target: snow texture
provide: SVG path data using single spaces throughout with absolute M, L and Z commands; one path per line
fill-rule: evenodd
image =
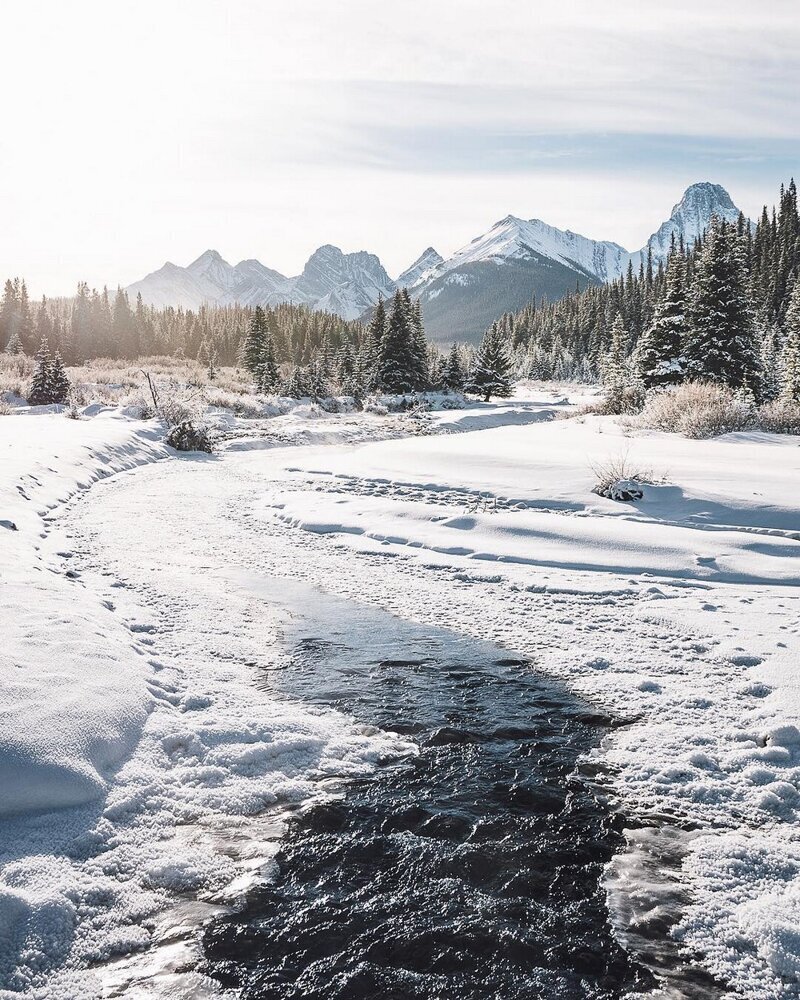
M 799 439 L 750 431 L 701 442 L 624 428 L 610 416 L 554 419 L 568 408 L 563 394 L 534 389 L 506 402 L 428 413 L 416 436 L 370 443 L 385 416 L 300 414 L 279 416 L 284 439 L 232 436 L 215 457 L 155 462 L 163 453 L 147 427 L 104 414 L 78 423 L 47 414 L 2 417 L 2 518 L 20 529 L 4 528 L 3 573 L 18 581 L 3 607 L 4 621 L 23 623 L 8 649 L 37 682 L 18 706 L 30 722 L 26 766 L 37 793 L 27 805 L 41 809 L 56 785 L 39 778 L 39 761 L 56 760 L 81 807 L 5 817 L 0 895 L 0 983 L 49 998 L 91 997 L 114 976 L 105 960 L 159 943 L 159 920 L 177 889 L 222 901 L 227 887 L 268 863 L 270 848 L 258 831 L 265 809 L 319 792 L 314 776 L 364 774 L 380 756 L 409 750 L 393 735 L 362 730 L 347 718 L 273 700 L 259 679 L 273 662 L 284 612 L 270 598 L 281 578 L 393 612 L 407 620 L 501 644 L 631 724 L 618 729 L 593 756 L 595 768 L 638 829 L 607 880 L 612 912 L 621 938 L 661 913 L 674 921 L 673 942 L 727 985 L 726 996 L 760 1000 L 800 998 L 800 941 L 796 930 L 800 896 L 800 686 L 795 672 L 800 646 Z M 97 657 L 89 673 L 65 643 L 57 665 L 89 693 L 85 714 L 75 710 L 52 683 L 50 621 L 70 623 Z M 594 467 L 620 456 L 649 473 L 642 499 L 622 504 L 593 494 Z M 92 479 L 142 462 L 150 464 L 97 485 L 50 521 L 49 508 Z M 62 734 L 88 734 L 90 713 L 120 738 L 103 742 L 103 754 Z M 93 686 L 105 675 L 118 707 L 109 723 Z M 673 856 L 672 867 L 646 868 L 656 845 Z M 251 855 L 230 849 L 232 830 Z

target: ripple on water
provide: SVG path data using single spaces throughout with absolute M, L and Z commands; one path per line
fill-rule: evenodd
M 611 933 L 602 879 L 605 866 L 622 844 L 621 818 L 611 813 L 576 769 L 577 760 L 607 733 L 611 721 L 590 711 L 557 685 L 534 674 L 529 664 L 489 645 L 470 642 L 445 632 L 414 627 L 386 615 L 326 598 L 315 605 L 313 623 L 303 618 L 287 641 L 294 651 L 285 668 L 266 678 L 271 690 L 281 695 L 344 710 L 363 722 L 412 735 L 419 747 L 418 756 L 379 767 L 372 778 L 343 784 L 341 794 L 297 813 L 276 857 L 276 878 L 250 892 L 241 911 L 212 923 L 205 932 L 206 971 L 250 1000 L 363 1000 L 376 997 L 409 1000 L 611 999 L 653 986 L 651 974 L 631 960 Z

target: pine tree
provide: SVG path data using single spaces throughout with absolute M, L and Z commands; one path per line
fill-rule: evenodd
M 356 365 L 356 360 L 351 343 L 349 338 L 344 338 L 340 347 L 336 361 L 336 377 L 340 385 L 342 386 L 355 375 Z
M 66 372 L 64 364 L 59 352 L 56 351 L 52 359 L 49 374 L 49 402 L 62 404 L 66 402 L 70 391 L 70 384 Z
M 385 305 L 382 294 L 379 294 L 373 317 L 368 330 L 369 341 L 373 350 L 375 357 L 380 357 L 382 347 L 382 343 L 387 331 L 387 319 Z
M 27 399 L 30 405 L 45 405 L 51 403 L 51 376 L 52 360 L 47 341 L 42 341 L 35 358 L 35 366 Z
M 762 373 L 762 399 L 767 402 L 776 399 L 780 394 L 780 372 L 779 367 L 778 330 L 773 326 L 765 330 L 760 340 L 760 365 Z
M 687 330 L 685 292 L 685 265 L 676 248 L 673 235 L 672 247 L 667 265 L 665 294 L 658 306 L 652 323 L 639 340 L 635 356 L 637 374 L 646 388 L 678 384 L 683 378 L 683 366 L 682 349 Z
M 14 331 L 11 335 L 5 348 L 5 353 L 14 356 L 19 355 L 23 353 L 23 346 L 18 332 Z
M 785 324 L 786 338 L 781 355 L 780 388 L 781 397 L 800 403 L 800 278 L 795 283 L 786 313 Z
M 257 370 L 256 379 L 258 391 L 265 394 L 274 393 L 280 381 L 280 373 L 276 358 L 276 352 L 274 338 L 271 330 L 267 328 L 262 351 L 262 359 Z
M 453 343 L 445 363 L 442 370 L 441 383 L 444 388 L 453 391 L 462 391 L 465 381 L 460 352 L 457 344 Z
M 487 330 L 475 355 L 467 386 L 467 392 L 482 396 L 487 403 L 492 396 L 507 398 L 512 395 L 510 375 L 511 371 L 511 361 L 506 340 L 501 333 L 499 326 L 495 323 Z
M 430 371 L 428 361 L 427 341 L 423 325 L 420 301 L 412 302 L 408 288 L 403 288 L 403 294 L 412 330 L 412 355 L 413 359 L 412 378 L 415 390 L 421 391 L 427 389 L 430 383 Z
M 393 300 L 391 314 L 388 321 L 385 333 L 380 343 L 380 351 L 377 369 L 377 379 L 379 387 L 386 393 L 401 393 L 412 392 L 419 387 L 419 372 L 418 343 L 411 313 L 408 307 L 407 297 L 398 289 Z
M 618 313 L 612 325 L 610 347 L 603 364 L 603 382 L 607 392 L 607 398 L 616 409 L 631 381 L 627 355 L 628 334 L 621 313 Z
M 686 373 L 688 377 L 725 384 L 734 388 L 747 387 L 758 397 L 760 393 L 760 369 L 751 308 L 734 231 L 715 216 L 708 229 L 694 276 L 694 293 L 690 311 L 690 322 L 685 345 Z
M 308 373 L 308 393 L 315 402 L 329 398 L 333 395 L 321 360 L 318 360 L 309 366 Z
M 256 306 L 251 321 L 249 329 L 242 348 L 241 360 L 244 367 L 256 378 L 263 360 L 268 328 L 264 311 L 261 306 Z
M 311 395 L 308 376 L 304 370 L 299 366 L 295 366 L 292 371 L 288 379 L 283 385 L 282 390 L 284 395 L 296 399 L 301 399 Z

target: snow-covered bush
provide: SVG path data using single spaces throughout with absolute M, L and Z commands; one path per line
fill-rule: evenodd
M 643 467 L 632 461 L 626 453 L 615 456 L 611 456 L 600 462 L 591 465 L 591 469 L 597 480 L 591 491 L 598 495 L 621 501 L 641 499 L 643 492 L 640 486 L 652 484 L 654 480 L 652 470 Z
M 364 412 L 384 416 L 389 413 L 388 407 L 376 397 L 369 397 L 365 400 L 363 408 Z
M 711 383 L 690 382 L 670 390 L 650 395 L 639 419 L 644 426 L 655 429 L 680 433 L 691 438 L 708 438 L 731 432 L 749 429 L 756 425 L 757 415 L 752 402 L 724 386 Z
M 197 388 L 189 385 L 184 385 L 171 378 L 167 383 L 156 385 L 155 401 L 157 415 L 170 427 L 191 422 L 199 418 L 203 404 L 202 394 Z
M 190 420 L 185 420 L 170 428 L 166 438 L 167 444 L 179 451 L 200 451 L 212 454 L 213 448 L 207 429 L 200 425 L 196 425 Z
M 785 398 L 779 398 L 760 407 L 758 411 L 758 419 L 761 429 L 772 433 L 791 434 L 800 434 L 800 404 L 794 400 Z
M 152 400 L 148 398 L 140 391 L 136 391 L 125 396 L 120 401 L 124 413 L 136 419 L 148 420 L 155 416 L 155 411 Z
M 215 387 L 205 389 L 205 401 L 210 406 L 230 410 L 238 416 L 245 418 L 257 418 L 265 415 L 264 407 L 256 397 Z
M 645 394 L 643 386 L 637 383 L 633 383 L 622 386 L 617 385 L 609 388 L 598 402 L 589 405 L 590 411 L 601 415 L 631 415 L 640 413 L 645 403 Z

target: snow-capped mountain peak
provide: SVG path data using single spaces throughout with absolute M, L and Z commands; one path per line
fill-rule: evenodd
M 649 246 L 655 262 L 665 260 L 668 255 L 673 234 L 677 240 L 682 236 L 685 243 L 690 246 L 695 240 L 705 232 L 713 216 L 717 216 L 729 222 L 736 223 L 740 213 L 726 189 L 720 185 L 709 182 L 699 182 L 689 186 L 678 203 L 673 208 L 670 216 L 649 239 L 643 250 L 631 255 L 634 267 L 638 267 L 640 260 L 646 257 Z
M 531 260 L 543 258 L 553 260 L 581 273 L 605 280 L 609 280 L 621 273 L 622 262 L 628 253 L 617 244 L 605 241 L 596 241 L 578 234 L 551 226 L 538 219 L 524 220 L 513 215 L 508 215 L 494 224 L 487 232 L 477 237 L 436 268 L 432 276 L 437 277 L 455 268 L 484 261 L 502 263 L 507 260 Z
M 435 268 L 442 263 L 444 259 L 434 248 L 429 246 L 414 262 L 399 275 L 396 282 L 399 287 L 413 288 L 417 284 L 424 281 Z

